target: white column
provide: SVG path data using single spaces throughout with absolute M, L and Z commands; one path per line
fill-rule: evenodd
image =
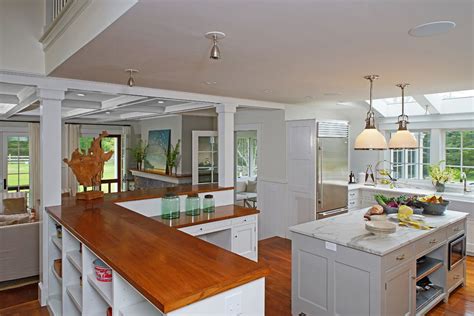
M 219 186 L 226 187 L 234 187 L 234 115 L 236 111 L 236 105 L 221 104 L 216 106 L 216 111 L 218 114 L 218 166 L 219 178 L 218 180 Z
M 48 252 L 48 232 L 49 230 L 45 207 L 57 205 L 61 205 L 61 133 L 62 129 L 61 116 L 61 102 L 64 98 L 64 91 L 60 90 L 46 89 L 39 88 L 37 92 L 40 102 L 40 172 L 41 176 L 40 201 L 40 209 L 39 213 L 41 222 L 40 227 L 40 282 L 39 286 L 40 302 L 42 306 L 46 305 L 48 293 Z

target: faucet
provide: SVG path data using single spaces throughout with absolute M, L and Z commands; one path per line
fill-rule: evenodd
M 471 191 L 467 186 L 467 176 L 465 172 L 461 172 L 460 178 L 460 182 L 464 183 L 463 184 L 463 190 L 466 194 L 466 192 L 471 192 Z

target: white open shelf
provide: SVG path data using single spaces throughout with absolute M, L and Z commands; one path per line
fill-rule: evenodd
M 113 286 L 112 288 L 112 282 L 104 282 L 98 281 L 95 275 L 90 273 L 87 277 L 88 282 L 92 285 L 92 286 L 100 295 L 106 302 L 109 306 L 113 306 L 112 295 Z
M 77 250 L 72 250 L 74 251 L 69 251 L 66 256 L 71 263 L 78 271 L 82 273 L 82 258 L 81 253 Z
M 133 316 L 137 315 L 144 316 L 153 316 L 162 315 L 155 307 L 148 302 L 146 301 L 142 301 L 142 302 L 126 307 L 120 310 L 120 316 Z
M 51 269 L 52 273 L 61 284 L 62 282 L 62 278 L 59 276 L 54 268 L 54 266 L 51 266 Z
M 58 316 L 62 315 L 62 305 L 61 296 L 59 295 L 53 295 L 48 298 L 48 304 L 50 311 L 53 316 Z
M 82 287 L 79 285 L 72 285 L 74 286 L 69 286 L 65 289 L 72 300 L 74 304 L 81 313 L 82 311 Z
M 62 250 L 62 239 L 57 237 L 58 236 L 52 236 L 51 239 L 54 245 L 60 250 Z

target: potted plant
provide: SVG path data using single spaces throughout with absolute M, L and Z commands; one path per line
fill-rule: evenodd
M 142 170 L 143 168 L 143 163 L 145 159 L 147 154 L 148 146 L 144 141 L 140 139 L 135 147 L 131 148 L 128 148 L 135 160 L 137 165 L 137 170 Z
M 445 184 L 450 181 L 452 181 L 454 174 L 454 170 L 449 168 L 445 168 L 443 171 L 441 168 L 441 163 L 445 162 L 443 160 L 436 164 L 430 165 L 429 170 L 429 174 L 431 178 L 432 182 L 436 189 L 436 192 L 444 192 L 445 188 Z
M 177 174 L 177 169 L 180 151 L 180 138 L 174 147 L 171 145 L 169 150 L 166 152 L 166 156 L 167 162 L 166 160 L 167 167 L 166 169 L 169 175 L 172 175 L 173 171 L 172 173 L 173 168 L 175 168 L 175 174 Z

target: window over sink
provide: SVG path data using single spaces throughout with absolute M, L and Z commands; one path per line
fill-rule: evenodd
M 429 175 L 430 155 L 431 133 L 428 131 L 418 131 L 412 133 L 418 141 L 418 148 L 414 149 L 410 149 L 390 150 L 390 161 L 392 164 L 392 176 L 397 179 L 426 179 Z
M 474 181 L 474 130 L 447 130 L 445 137 L 445 146 L 446 166 L 455 169 L 455 180 L 459 180 L 462 172 L 466 173 L 468 181 Z

